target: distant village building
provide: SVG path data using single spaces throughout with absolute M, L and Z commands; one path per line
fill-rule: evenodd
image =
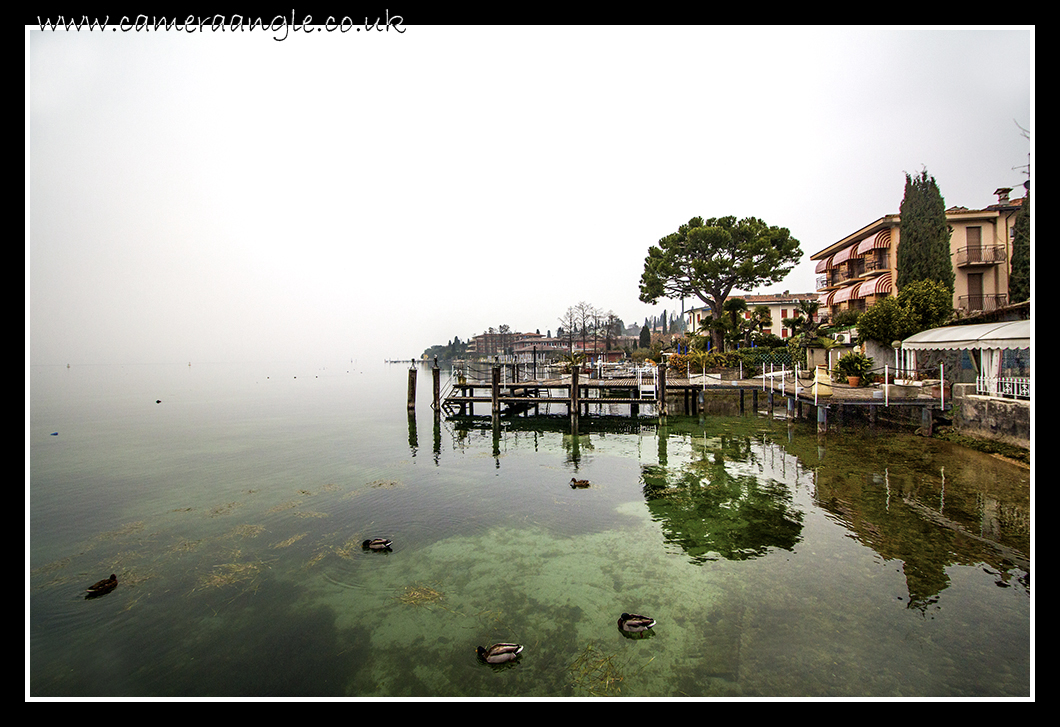
M 492 330 L 475 336 L 469 341 L 468 352 L 469 356 L 486 357 L 504 355 L 511 355 L 516 347 L 528 342 L 545 338 L 540 333 L 520 333 L 505 329 L 500 331 Z
M 791 333 L 783 324 L 784 319 L 795 317 L 799 302 L 818 300 L 818 293 L 792 293 L 785 291 L 779 294 L 745 295 L 730 296 L 730 299 L 736 298 L 745 300 L 748 310 L 743 313 L 745 319 L 750 319 L 754 308 L 764 305 L 770 310 L 771 326 L 763 329 L 763 333 L 771 333 L 781 338 L 787 338 Z M 705 306 L 686 310 L 685 317 L 688 332 L 698 332 L 702 322 L 711 319 L 713 315 L 710 308 Z
M 965 315 L 992 311 L 1008 304 L 1008 289 L 1015 221 L 1024 199 L 1009 200 L 1010 187 L 995 190 L 999 202 L 980 210 L 970 210 L 964 207 L 952 207 L 946 210 L 946 219 L 951 229 L 950 252 L 955 274 L 953 307 Z M 826 320 L 843 310 L 851 309 L 864 311 L 884 297 L 895 294 L 896 253 L 900 240 L 900 215 L 890 213 L 810 256 L 816 264 L 818 298 L 823 316 Z

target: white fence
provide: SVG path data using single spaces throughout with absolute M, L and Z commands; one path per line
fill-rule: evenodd
M 978 376 L 976 383 L 976 394 L 983 395 L 1009 398 L 1026 399 L 1031 399 L 1031 381 L 1029 377 L 1002 377 Z

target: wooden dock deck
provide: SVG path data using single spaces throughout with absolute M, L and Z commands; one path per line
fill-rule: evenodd
M 790 373 L 782 379 L 757 377 L 730 381 L 701 377 L 669 377 L 661 366 L 652 378 L 583 378 L 579 372 L 560 378 L 502 382 L 498 367 L 493 369 L 492 381 L 450 381 L 445 396 L 440 396 L 440 387 L 436 380 L 434 408 L 453 416 L 475 416 L 475 405 L 486 406 L 494 417 L 539 414 L 543 405 L 550 411 L 552 405 L 564 407 L 575 427 L 580 416 L 590 416 L 593 407 L 626 406 L 630 416 L 639 416 L 642 408 L 650 407 L 660 418 L 675 413 L 696 415 L 708 395 L 738 394 L 741 414 L 749 406 L 754 413 L 761 410 L 760 401 L 770 413 L 778 406 L 786 407 L 789 418 L 801 418 L 803 407 L 808 404 L 816 409 L 819 428 L 827 429 L 827 410 L 837 410 L 841 419 L 845 407 L 869 407 L 869 419 L 874 421 L 877 408 L 895 406 L 919 408 L 921 424 L 930 430 L 933 411 L 943 408 L 940 399 L 905 387 L 853 387 L 833 382 L 815 389 L 812 378 L 800 378 L 797 384 Z

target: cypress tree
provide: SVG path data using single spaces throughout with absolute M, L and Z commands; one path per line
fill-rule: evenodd
M 895 284 L 899 291 L 910 283 L 919 280 L 934 280 L 945 286 L 953 294 L 955 277 L 950 254 L 950 229 L 946 218 L 944 201 L 934 178 L 929 176 L 925 170 L 915 177 L 906 174 L 905 194 L 900 209 L 901 224 L 900 239 L 896 255 L 897 267 Z
M 1028 190 L 1020 211 L 1017 215 L 1014 226 L 1013 249 L 1011 263 L 1012 267 L 1009 288 L 1010 303 L 1017 303 L 1030 299 L 1031 291 L 1030 262 L 1030 194 Z

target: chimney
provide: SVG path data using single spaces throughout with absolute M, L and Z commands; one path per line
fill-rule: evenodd
M 1010 191 L 1011 193 L 1011 188 L 999 188 L 993 193 L 998 196 L 998 205 L 1010 205 L 1009 196 Z

